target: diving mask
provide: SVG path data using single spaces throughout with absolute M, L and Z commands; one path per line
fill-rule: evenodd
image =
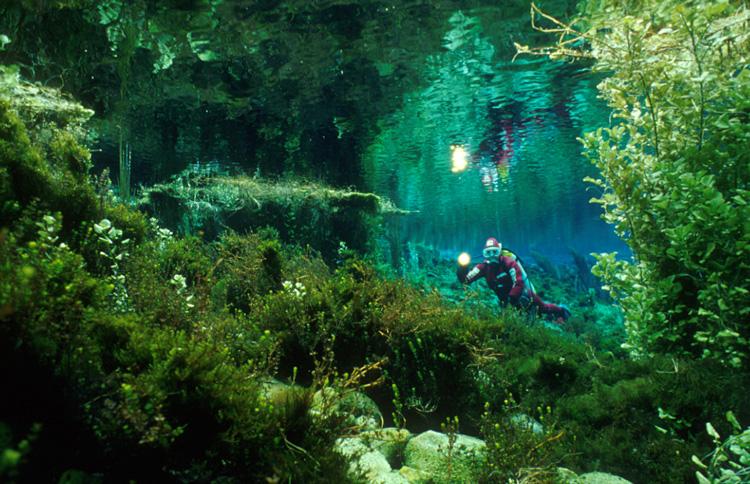
M 501 248 L 497 247 L 488 247 L 483 250 L 483 254 L 484 258 L 488 259 L 492 259 L 496 260 L 500 258 L 501 252 Z

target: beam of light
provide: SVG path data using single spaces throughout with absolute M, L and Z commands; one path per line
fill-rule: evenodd
M 471 261 L 471 257 L 468 253 L 464 252 L 458 256 L 458 261 L 459 265 L 463 266 L 467 266 Z
M 468 164 L 468 154 L 464 147 L 460 145 L 451 145 L 452 151 L 452 166 L 451 171 L 454 173 L 462 172 L 467 168 Z

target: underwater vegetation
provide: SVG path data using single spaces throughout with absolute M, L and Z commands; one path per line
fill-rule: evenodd
M 320 415 L 310 412 L 313 393 L 324 388 L 343 393 L 360 387 L 378 403 L 388 424 L 420 431 L 460 414 L 456 427 L 483 435 L 490 449 L 481 480 L 502 482 L 532 467 L 545 476 L 558 464 L 581 470 L 605 469 L 636 480 L 645 474 L 654 482 L 669 482 L 693 474 L 688 456 L 705 452 L 700 436 L 707 420 L 724 429 L 720 416 L 731 407 L 741 420 L 748 416 L 742 390 L 748 386 L 744 371 L 725 372 L 720 362 L 655 358 L 635 361 L 596 351 L 571 336 L 559 336 L 512 313 L 495 314 L 481 306 L 465 307 L 376 273 L 372 263 L 344 250 L 335 264 L 326 264 L 316 252 L 280 242 L 273 230 L 240 235 L 227 232 L 211 242 L 195 236 L 177 237 L 136 211 L 105 197 L 102 205 L 88 177 L 72 184 L 85 196 L 52 198 L 75 180 L 75 166 L 47 161 L 8 102 L 1 113 L 6 132 L 2 144 L 4 178 L 18 171 L 36 177 L 38 194 L 32 201 L 12 194 L 5 195 L 1 275 L 3 366 L 14 369 L 5 382 L 13 397 L 3 400 L 4 444 L 11 463 L 2 469 L 9 479 L 47 480 L 73 474 L 96 480 L 110 476 L 187 481 L 221 479 L 253 481 L 275 476 L 311 481 L 347 480 L 345 459 L 333 450 L 334 439 L 353 430 L 346 411 Z M 279 400 L 268 400 L 263 385 L 270 374 L 298 383 L 300 390 Z M 533 416 L 545 425 L 541 435 L 508 424 L 508 417 L 521 413 Z M 70 159 L 86 150 L 73 141 L 50 148 L 58 159 Z M 66 232 L 64 219 L 74 219 Z
M 0 79 L 0 364 L 4 370 L 0 403 L 0 480 L 11 482 L 282 482 L 367 482 L 372 475 L 351 465 L 370 450 L 346 438 L 381 441 L 372 432 L 393 436 L 380 452 L 402 482 L 576 482 L 574 473 L 604 471 L 637 482 L 745 483 L 750 475 L 750 371 L 750 259 L 750 159 L 750 12 L 744 2 L 651 0 L 640 2 L 584 2 L 579 7 L 580 21 L 570 24 L 532 6 L 533 27 L 560 40 L 548 47 L 518 46 L 520 53 L 588 60 L 605 76 L 599 91 L 613 111 L 613 124 L 583 136 L 583 149 L 602 175 L 591 179 L 605 218 L 632 249 L 632 260 L 601 253 L 592 269 L 584 256 L 572 252 L 574 266 L 557 265 L 538 253 L 526 268 L 545 300 L 568 301 L 575 315 L 560 328 L 511 309 L 499 310 L 486 289 L 461 287 L 452 266 L 435 248 L 411 241 L 403 246 L 385 232 L 410 215 L 382 196 L 362 190 L 302 180 L 289 159 L 286 178 L 216 175 L 188 169 L 162 183 L 116 195 L 106 173 L 94 173 L 89 146 L 94 113 L 56 89 L 24 81 L 17 67 L 3 65 Z M 140 57 L 151 76 L 194 54 L 204 63 L 231 56 L 232 43 L 207 41 L 213 21 L 227 5 L 220 2 L 201 2 L 203 15 L 171 17 L 156 6 L 158 27 L 137 30 L 151 4 L 108 1 L 96 6 L 96 24 L 107 27 L 102 48 L 123 54 L 110 67 L 119 79 L 144 79 L 128 70 Z M 2 10 L 74 17 L 76 9 L 91 9 L 94 3 L 76 0 L 52 7 L 28 1 Z M 432 437 L 446 454 L 425 468 L 413 468 L 413 447 Z M 288 124 L 280 107 L 261 151 L 278 149 Z M 122 100 L 138 86 L 113 83 L 99 99 Z M 293 57 L 264 32 L 252 47 Z M 93 123 L 116 132 L 114 120 L 130 109 L 112 102 L 113 118 Z M 354 139 L 366 129 L 340 121 L 338 136 Z M 251 97 L 250 81 L 234 78 L 235 97 Z M 239 110 L 237 98 L 217 100 Z M 218 29 L 228 40 L 234 24 Z M 286 150 L 305 151 L 291 139 Z M 604 283 L 605 295 L 588 270 Z
M 731 2 L 663 2 L 623 5 L 612 4 L 600 9 L 592 4 L 584 8 L 585 16 L 579 25 L 565 24 L 532 6 L 532 18 L 540 20 L 535 29 L 561 35 L 556 45 L 542 48 L 518 47 L 520 53 L 595 59 L 595 69 L 610 74 L 598 87 L 601 95 L 611 107 L 614 126 L 587 133 L 582 140 L 586 154 L 601 171 L 601 177 L 586 180 L 600 188 L 602 195 L 591 200 L 604 208 L 604 217 L 633 250 L 633 262 L 617 260 L 614 254 L 600 254 L 594 271 L 625 311 L 630 348 L 636 354 L 655 352 L 720 359 L 731 366 L 741 367 L 747 357 L 750 268 L 748 264 L 748 189 L 750 181 L 747 121 L 750 77 L 746 62 L 750 41 L 747 26 L 749 13 L 745 5 Z
M 750 155 L 747 149 L 750 108 L 750 72 L 747 68 L 747 55 L 750 45 L 747 7 L 726 2 L 711 2 L 698 9 L 678 2 L 662 7 L 648 18 L 629 16 L 600 42 L 592 41 L 591 54 L 598 59 L 597 69 L 616 72 L 599 87 L 620 123 L 584 137 L 585 151 L 602 172 L 602 178 L 592 182 L 604 190 L 597 202 L 603 205 L 605 217 L 632 248 L 636 262 L 619 263 L 610 255 L 601 255 L 594 273 L 602 278 L 625 311 L 630 345 L 634 351 L 658 352 L 720 359 L 735 368 L 747 363 L 750 332 L 747 322 L 750 315 L 749 207 Z M 593 25 L 604 18 L 592 18 Z
M 312 248 L 322 253 L 326 259 L 333 260 L 342 244 L 360 253 L 374 250 L 373 243 L 382 231 L 377 230 L 376 216 L 393 217 L 410 213 L 396 207 L 388 199 L 374 194 L 326 187 L 312 183 L 303 183 L 294 180 L 274 181 L 241 176 L 227 177 L 208 175 L 186 171 L 167 183 L 154 185 L 145 189 L 138 203 L 140 208 L 162 220 L 172 221 L 171 229 L 181 234 L 202 233 L 211 240 L 228 229 L 240 232 L 271 226 L 277 229 L 282 240 L 297 241 L 301 245 L 309 244 Z

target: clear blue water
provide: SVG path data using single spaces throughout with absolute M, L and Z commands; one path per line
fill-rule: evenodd
M 227 64 L 207 62 L 192 57 L 131 88 L 126 112 L 101 113 L 127 117 L 129 126 L 125 131 L 133 150 L 133 181 L 149 186 L 189 167 L 231 173 L 300 176 L 339 186 L 353 186 L 389 197 L 401 208 L 418 212 L 399 221 L 401 242 L 424 242 L 450 254 L 464 250 L 477 252 L 488 235 L 525 256 L 535 250 L 558 262 L 570 261 L 570 248 L 582 254 L 615 250 L 628 255 L 627 248 L 600 218 L 600 208 L 588 201 L 599 193 L 581 180 L 597 173 L 582 155 L 577 136 L 609 123 L 608 110 L 597 97 L 596 85 L 601 79 L 581 63 L 567 64 L 529 55 L 512 61 L 515 42 L 546 42 L 550 39 L 535 35 L 529 23 L 528 2 L 503 2 L 503 6 L 486 6 L 479 2 L 425 2 L 414 0 L 395 5 L 328 2 L 250 5 L 239 1 L 222 2 L 215 10 L 204 6 L 185 24 L 207 35 L 199 19 L 205 17 L 217 25 L 204 40 L 211 54 Z M 116 174 L 118 131 L 102 137 L 95 159 L 98 169 L 108 166 Z M 458 145 L 468 154 L 466 170 L 452 171 L 452 150 Z M 154 12 L 156 23 L 184 14 L 159 8 Z M 568 17 L 575 2 L 555 2 L 554 11 Z M 140 68 L 152 69 L 149 57 Z
M 608 109 L 597 97 L 596 85 L 602 78 L 591 73 L 586 66 L 554 62 L 540 58 L 522 57 L 512 62 L 512 54 L 485 32 L 507 28 L 507 21 L 494 8 L 455 13 L 446 27 L 442 51 L 429 56 L 425 87 L 406 94 L 401 109 L 379 122 L 380 133 L 365 155 L 367 180 L 375 191 L 389 197 L 402 208 L 419 212 L 402 220 L 401 235 L 405 240 L 419 241 L 436 246 L 447 253 L 466 249 L 478 253 L 485 238 L 493 235 L 521 254 L 536 250 L 561 263 L 570 259 L 570 249 L 585 253 L 628 249 L 600 218 L 601 208 L 588 202 L 597 192 L 581 180 L 586 176 L 596 176 L 596 170 L 581 154 L 581 146 L 577 139 L 583 133 L 608 124 Z M 467 152 L 467 168 L 459 172 L 453 171 L 452 154 L 457 145 Z

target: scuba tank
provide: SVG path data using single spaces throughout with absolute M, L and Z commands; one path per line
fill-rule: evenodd
M 523 262 L 521 258 L 513 251 L 505 247 L 501 248 L 501 256 L 505 256 L 510 258 L 517 262 L 520 268 L 522 273 L 522 277 L 527 288 L 528 288 L 535 293 L 536 291 L 532 283 L 528 277 L 526 272 L 523 266 Z

